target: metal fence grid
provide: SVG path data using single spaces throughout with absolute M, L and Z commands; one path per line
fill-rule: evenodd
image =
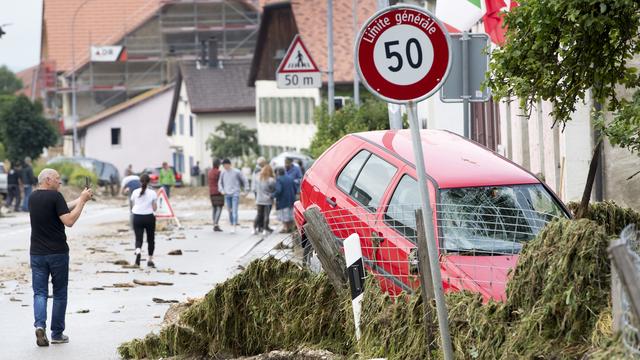
M 515 266 L 518 254 L 525 243 L 533 239 L 546 223 L 557 217 L 566 216 L 562 213 L 543 212 L 506 206 L 464 205 L 452 202 L 444 202 L 436 204 L 434 222 L 443 282 L 446 292 L 464 289 L 481 293 L 486 298 L 503 298 L 509 271 Z M 368 274 L 375 276 L 383 290 L 395 294 L 414 291 L 419 285 L 417 246 L 418 238 L 416 227 L 416 210 L 420 208 L 419 204 L 372 207 L 358 206 L 321 211 L 338 244 L 355 232 L 360 236 L 363 258 Z M 295 261 L 314 270 L 322 269 L 310 242 L 296 235 L 287 238 L 267 255 L 281 259 Z
M 640 319 L 636 319 L 632 311 L 628 295 L 622 286 L 622 294 L 621 298 L 622 310 L 622 338 L 625 349 L 631 357 L 640 358 Z M 640 274 L 640 230 L 631 224 L 622 231 L 620 238 L 626 245 L 627 250 L 633 260 L 636 271 Z

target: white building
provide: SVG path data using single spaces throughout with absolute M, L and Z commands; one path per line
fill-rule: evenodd
M 148 167 L 158 167 L 164 161 L 169 161 L 171 154 L 168 140 L 166 136 L 166 115 L 171 107 L 172 91 L 173 85 L 169 85 L 140 94 L 136 97 L 105 110 L 79 123 L 77 128 L 81 152 L 84 156 L 112 163 L 116 166 L 122 176 L 127 166 L 131 164 L 136 172 Z
M 215 66 L 198 68 L 195 63 L 182 63 L 180 67 L 180 72 L 170 108 L 169 124 L 166 130 L 171 148 L 171 157 L 176 170 L 183 174 L 183 181 L 188 184 L 192 183 L 191 170 L 198 162 L 201 170 L 212 167 L 212 158 L 206 146 L 206 142 L 210 135 L 216 132 L 216 128 L 223 122 L 241 124 L 250 129 L 256 129 L 255 108 L 255 90 L 247 85 L 249 67 L 248 63 L 223 64 L 222 68 Z

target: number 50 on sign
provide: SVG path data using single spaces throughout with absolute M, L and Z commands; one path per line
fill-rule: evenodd
M 357 40 L 355 52 L 357 69 L 366 86 L 380 97 L 388 102 L 403 103 L 425 99 L 434 93 L 443 83 L 449 71 L 451 54 L 448 34 L 442 24 L 423 9 L 404 5 L 387 8 L 372 16 L 363 27 Z

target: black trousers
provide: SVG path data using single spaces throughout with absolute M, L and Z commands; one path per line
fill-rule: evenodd
M 257 205 L 257 214 L 254 220 L 254 228 L 258 230 L 265 230 L 269 229 L 269 219 L 272 205 Z
M 154 214 L 143 215 L 133 214 L 133 225 L 135 236 L 135 248 L 141 248 L 143 243 L 143 237 L 145 230 L 147 235 L 148 252 L 149 256 L 153 255 L 155 247 L 155 235 L 156 219 Z

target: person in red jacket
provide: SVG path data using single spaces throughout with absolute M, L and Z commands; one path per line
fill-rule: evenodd
M 220 192 L 218 187 L 218 183 L 220 175 L 220 171 L 219 168 L 221 163 L 219 159 L 213 159 L 213 167 L 209 170 L 208 175 L 208 181 L 210 197 L 212 206 L 213 230 L 216 232 L 220 232 L 222 231 L 219 225 L 219 221 L 224 205 L 224 196 Z

